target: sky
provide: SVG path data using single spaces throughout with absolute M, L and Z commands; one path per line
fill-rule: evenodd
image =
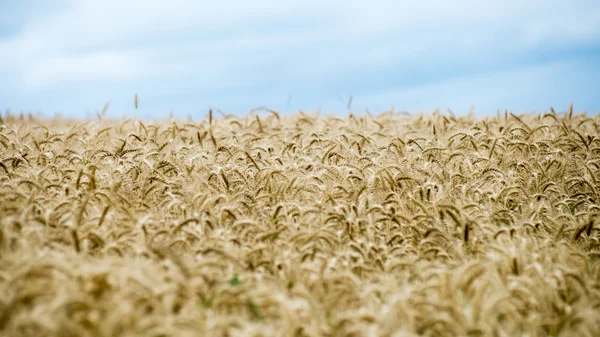
M 0 109 L 90 119 L 109 102 L 108 116 L 203 118 L 211 108 L 243 116 L 252 108 L 263 106 L 285 113 L 300 111 L 345 114 L 349 111 L 379 113 L 392 108 L 413 113 L 451 110 L 457 114 L 491 115 L 506 110 L 516 113 L 544 112 L 551 107 L 563 112 L 572 101 L 576 110 L 597 113 L 600 109 L 600 1 L 508 0 L 408 0 L 332 1 L 302 0 L 224 0 L 218 1 L 160 0 L 1 0 L 0 9 Z M 140 106 L 135 110 L 133 97 L 138 93 Z

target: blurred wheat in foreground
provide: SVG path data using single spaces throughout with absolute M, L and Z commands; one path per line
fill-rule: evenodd
M 0 336 L 533 336 L 600 336 L 600 117 L 550 111 L 542 116 L 503 114 L 495 118 L 458 117 L 436 113 L 429 116 L 401 116 L 392 112 L 376 116 L 321 117 L 302 113 L 286 117 L 276 114 L 211 117 L 201 122 L 168 121 L 151 124 L 136 120 L 66 121 L 7 116 L 0 120 Z

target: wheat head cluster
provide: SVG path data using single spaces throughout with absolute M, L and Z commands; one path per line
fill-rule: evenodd
M 170 120 L 150 123 L 132 119 L 66 120 L 9 115 L 0 119 L 0 336 L 454 336 L 600 336 L 600 158 L 599 117 L 581 113 L 549 111 L 535 115 L 498 114 L 494 117 L 457 116 L 440 112 L 409 116 L 392 111 L 376 115 L 321 116 L 317 113 L 298 113 L 286 116 L 269 110 L 253 111 L 242 117 L 214 114 L 200 121 Z

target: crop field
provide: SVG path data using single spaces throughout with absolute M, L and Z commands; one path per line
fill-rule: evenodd
M 502 113 L 492 117 L 458 116 L 448 113 L 409 115 L 392 111 L 378 115 L 322 116 L 316 113 L 281 115 L 271 110 L 253 111 L 242 117 L 211 113 L 203 120 L 167 120 L 153 123 L 130 119 L 67 120 L 10 115 L 0 117 L 0 336 L 174 336 L 600 336 L 600 116 L 570 111 L 557 113 L 552 110 L 537 115 Z

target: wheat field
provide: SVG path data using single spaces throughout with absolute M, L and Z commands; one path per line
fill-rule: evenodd
M 506 112 L 494 117 L 456 116 L 439 112 L 411 116 L 392 111 L 378 115 L 321 116 L 316 113 L 299 113 L 284 116 L 269 110 L 252 112 L 242 117 L 212 114 L 200 121 L 170 120 L 150 123 L 132 119 L 64 120 L 11 115 L 0 118 L 0 336 L 475 336 L 600 336 L 600 158 L 599 117 L 571 111 L 520 115 Z

